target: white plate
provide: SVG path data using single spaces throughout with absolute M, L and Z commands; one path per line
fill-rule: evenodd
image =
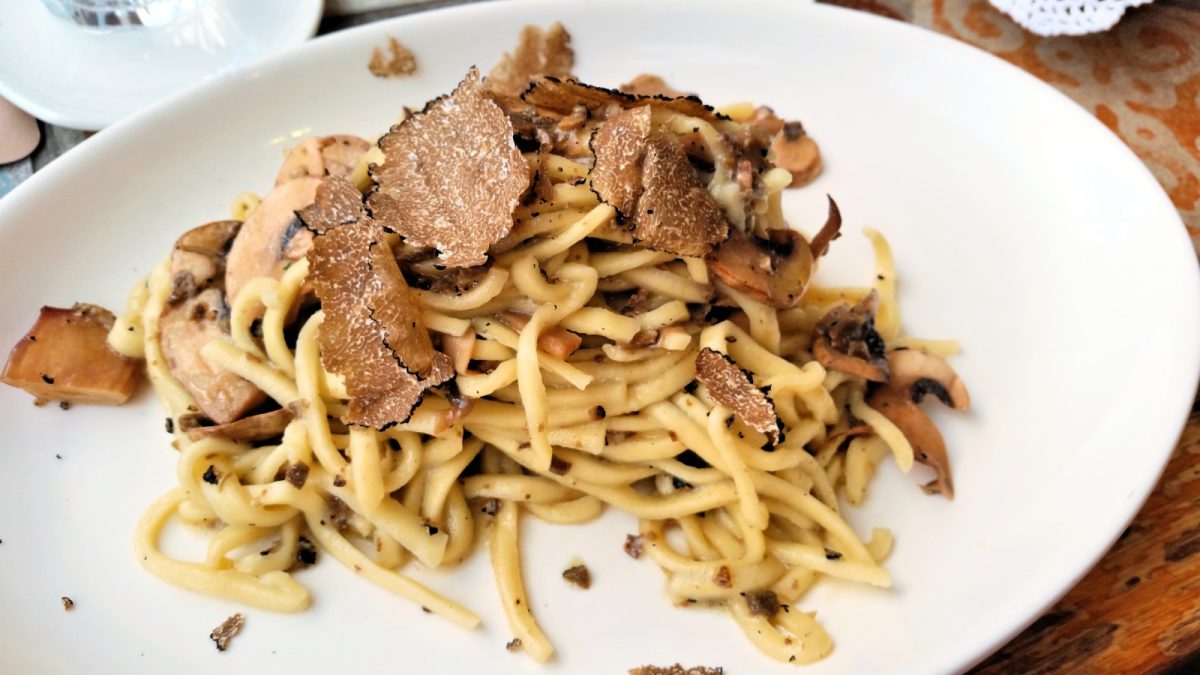
M 837 649 L 809 673 L 942 673 L 965 668 L 1002 644 L 1077 580 L 1109 546 L 1152 488 L 1188 411 L 1198 376 L 1200 287 L 1194 255 L 1175 211 L 1145 167 L 1097 121 L 1053 90 L 998 59 L 927 32 L 860 13 L 784 2 L 561 2 L 543 0 L 430 12 L 335 35 L 188 93 L 101 133 L 0 201 L 0 344 L 13 344 L 42 305 L 88 300 L 119 308 L 130 284 L 161 258 L 184 228 L 225 216 L 230 199 L 243 190 L 268 190 L 283 148 L 309 133 L 382 131 L 408 106 L 450 89 L 472 63 L 491 66 L 525 23 L 562 20 L 575 34 L 579 74 L 589 82 L 614 84 L 637 72 L 652 71 L 715 102 L 755 99 L 802 120 L 822 146 L 829 168 L 814 186 L 788 195 L 790 221 L 810 232 L 823 218 L 824 192 L 838 197 L 848 229 L 824 267 L 842 281 L 865 282 L 871 273 L 861 226 L 881 227 L 895 245 L 905 325 L 913 335 L 960 338 L 966 353 L 953 362 L 972 388 L 974 410 L 964 417 L 930 407 L 950 446 L 959 495 L 955 501 L 927 497 L 889 464 L 872 487 L 867 507 L 848 511 L 859 532 L 886 525 L 896 532 L 892 591 L 825 582 L 801 604 L 818 611 Z M 131 552 L 131 531 L 144 506 L 173 484 L 173 460 L 159 407 L 146 390 L 125 408 L 34 408 L 23 392 L 0 390 L 0 424 L 7 442 L 0 458 L 0 671 L 199 672 L 434 672 L 617 673 L 646 662 L 722 665 L 732 674 L 796 671 L 761 657 L 723 614 L 669 606 L 653 563 L 626 558 L 620 546 L 635 522 L 617 513 L 587 527 L 556 527 L 527 521 L 524 555 L 535 609 L 559 653 L 546 667 L 504 650 L 507 632 L 484 554 L 459 571 L 422 575 L 430 584 L 483 614 L 483 629 L 464 632 L 361 580 L 329 559 L 299 577 L 315 591 L 312 611 L 292 616 L 249 610 L 246 629 L 227 653 L 217 654 L 206 635 L 238 605 L 177 590 L 141 571 Z M 422 69 L 413 80 L 376 80 L 365 68 L 371 47 L 394 34 L 418 54 Z M 588 593 L 566 587 L 558 575 L 577 555 L 592 568 L 596 581 Z M 78 603 L 70 614 L 59 605 L 64 594 Z
M 0 3 L 0 94 L 37 117 L 51 123 L 72 128 L 90 130 L 99 129 L 218 72 L 239 66 L 309 39 L 315 32 L 322 14 L 323 0 L 204 0 L 201 9 L 171 25 L 158 29 L 112 31 L 103 33 L 87 30 L 53 16 L 40 0 L 11 0 Z

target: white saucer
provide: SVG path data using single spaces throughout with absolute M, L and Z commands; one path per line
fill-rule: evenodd
M 166 28 L 95 33 L 55 17 L 39 0 L 0 1 L 0 95 L 39 118 L 57 125 L 94 131 L 207 77 L 302 42 L 314 35 L 322 14 L 323 0 L 208 0 L 200 10 Z

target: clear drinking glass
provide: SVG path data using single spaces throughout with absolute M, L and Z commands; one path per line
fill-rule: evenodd
M 204 4 L 205 0 L 43 0 L 44 4 L 54 15 L 88 29 L 103 31 L 153 28 L 168 25 L 192 13 Z

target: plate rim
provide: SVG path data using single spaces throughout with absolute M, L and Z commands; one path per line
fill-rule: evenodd
M 0 96 L 39 120 L 53 125 L 81 131 L 100 131 L 155 108 L 167 101 L 200 88 L 209 81 L 240 72 L 264 59 L 280 55 L 308 42 L 316 35 L 324 15 L 324 0 L 292 0 L 292 4 L 286 9 L 290 12 L 308 12 L 312 15 L 301 33 L 288 37 L 288 41 L 278 49 L 255 57 L 249 62 L 236 67 L 209 73 L 193 84 L 189 84 L 177 89 L 142 108 L 113 119 L 107 114 L 84 106 L 76 106 L 63 110 L 46 101 L 35 91 L 32 96 L 29 89 L 16 88 L 0 78 Z M 22 0 L 21 8 L 26 11 L 48 11 L 39 0 Z
M 64 155 L 77 158 L 67 162 L 55 161 L 32 176 L 0 200 L 0 228 L 6 227 L 6 213 L 34 194 L 41 184 L 56 180 L 56 176 L 81 158 L 105 152 L 105 147 L 145 122 L 187 105 L 190 98 L 199 100 L 235 80 L 258 76 L 263 71 L 283 67 L 297 52 L 360 39 L 359 35 L 402 25 L 414 18 L 437 14 L 507 12 L 509 7 L 537 4 L 554 7 L 554 0 L 493 0 L 489 2 L 452 5 L 399 16 L 338 31 L 281 50 L 234 69 L 220 73 L 173 94 L 105 128 L 87 142 Z M 1105 138 L 1111 152 L 1121 153 L 1138 168 L 1129 168 L 1145 184 L 1139 190 L 1153 195 L 1166 210 L 1148 226 L 1163 228 L 1162 236 L 1179 242 L 1163 255 L 1180 257 L 1194 253 L 1181 217 L 1150 169 L 1119 137 L 1084 108 L 1046 82 L 976 46 L 915 25 L 832 5 L 798 4 L 784 0 L 755 0 L 759 5 L 780 7 L 796 13 L 811 12 L 836 14 L 847 20 L 889 25 L 889 30 L 936 42 L 963 55 L 973 52 L 1011 76 L 1042 92 L 1045 101 L 1069 110 L 1078 124 L 1089 124 Z M 1151 431 L 1162 441 L 1152 480 L 1137 484 L 1126 501 L 1121 524 L 1104 537 L 1097 537 L 1087 553 L 1078 553 L 1070 575 L 1066 583 L 1055 583 L 1056 592 L 1044 595 L 1037 606 L 1014 613 L 1024 615 L 1006 632 L 998 633 L 984 646 L 946 649 L 940 661 L 954 671 L 964 671 L 986 659 L 1040 617 L 1091 571 L 1140 511 L 1153 489 L 1158 485 L 1177 444 L 1178 438 L 1190 415 L 1194 394 L 1180 398 L 1177 409 L 1163 413 L 1172 423 Z M 1176 316 L 1180 343 L 1200 339 L 1200 266 L 1191 266 L 1189 283 L 1179 276 L 1183 314 Z M 1180 365 L 1191 370 L 1192 392 L 1200 380 L 1200 350 L 1190 350 Z M 664 4 L 681 9 L 725 5 L 719 0 L 667 0 Z M 619 5 L 636 5 L 636 0 L 623 0 Z M 1130 223 L 1130 227 L 1148 227 L 1147 223 Z M 582 4 L 599 5 L 591 0 Z

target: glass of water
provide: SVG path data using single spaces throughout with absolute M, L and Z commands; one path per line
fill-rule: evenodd
M 42 0 L 46 7 L 58 17 L 89 29 L 103 31 L 154 28 L 168 25 L 192 13 L 204 4 L 205 0 Z

